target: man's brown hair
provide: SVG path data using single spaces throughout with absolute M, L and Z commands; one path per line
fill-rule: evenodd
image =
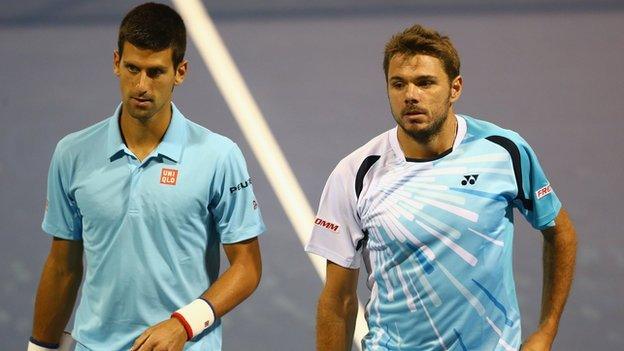
M 155 51 L 161 51 L 171 47 L 172 49 L 172 59 L 174 68 L 177 68 L 184 58 L 186 47 L 186 29 L 183 21 L 177 12 L 167 5 L 154 3 L 145 3 L 134 8 L 124 17 L 119 28 L 118 41 L 118 52 L 121 57 L 123 53 L 123 46 L 126 41 L 140 49 L 145 49 Z
M 449 37 L 445 36 L 434 30 L 426 28 L 418 24 L 416 24 L 392 36 L 385 46 L 383 66 L 386 79 L 388 79 L 388 74 L 389 64 L 392 58 L 397 55 L 413 56 L 420 54 L 435 57 L 442 61 L 445 72 L 449 78 L 449 83 L 460 74 L 460 58 Z

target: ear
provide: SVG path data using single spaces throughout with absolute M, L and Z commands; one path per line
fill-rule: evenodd
M 188 62 L 187 60 L 183 60 L 178 66 L 176 69 L 174 85 L 180 85 L 184 81 L 188 68 Z
M 461 75 L 458 75 L 451 83 L 450 102 L 454 103 L 455 102 L 460 98 L 462 92 L 463 84 L 463 79 Z
M 113 54 L 113 70 L 114 74 L 118 77 L 120 76 L 120 63 L 121 57 L 118 51 L 116 49 Z

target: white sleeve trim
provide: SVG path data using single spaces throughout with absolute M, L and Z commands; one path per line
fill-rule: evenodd
M 305 251 L 322 257 L 343 267 L 348 268 L 356 269 L 360 268 L 360 260 L 356 258 L 357 259 L 348 259 L 335 252 L 328 250 L 325 248 L 319 247 L 312 244 L 308 244 L 305 248 Z

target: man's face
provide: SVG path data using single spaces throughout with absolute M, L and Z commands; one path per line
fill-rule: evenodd
M 172 58 L 172 47 L 161 51 L 142 50 L 125 41 L 122 56 L 118 52 L 114 52 L 114 72 L 119 78 L 123 108 L 123 113 L 142 121 L 146 121 L 161 111 L 164 107 L 168 107 L 171 100 L 174 86 L 182 83 L 186 74 L 187 62 L 183 61 L 178 67 L 174 69 Z
M 462 78 L 458 76 L 451 83 L 444 70 L 442 62 L 437 58 L 431 56 L 418 54 L 413 56 L 397 55 L 390 60 L 388 70 L 387 90 L 392 114 L 398 125 L 404 132 L 417 141 L 424 143 L 428 142 L 439 133 L 451 111 L 452 103 L 458 99 L 461 93 Z

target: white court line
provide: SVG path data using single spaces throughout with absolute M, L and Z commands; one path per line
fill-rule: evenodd
M 314 214 L 297 180 L 245 82 L 205 8 L 200 0 L 172 0 L 185 22 L 189 34 L 239 126 L 244 134 L 297 235 L 302 245 L 306 244 L 313 225 Z M 367 332 L 362 305 L 360 302 L 354 336 L 354 343 L 357 349 L 361 350 L 360 341 Z M 308 255 L 321 280 L 325 281 L 325 260 L 315 255 Z

